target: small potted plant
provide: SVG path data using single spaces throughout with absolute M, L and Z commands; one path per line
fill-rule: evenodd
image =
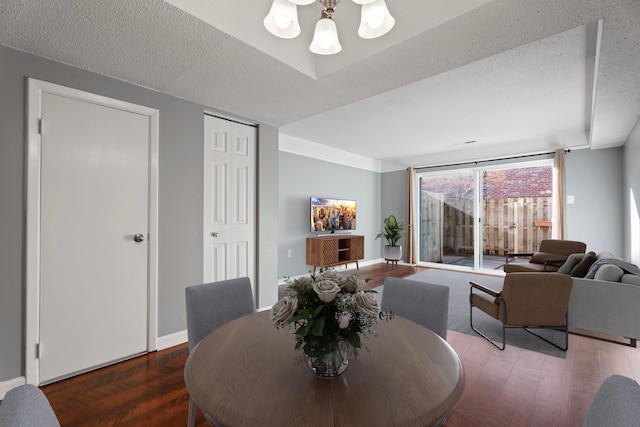
M 398 221 L 394 215 L 390 215 L 384 219 L 384 232 L 379 232 L 376 238 L 384 237 L 388 244 L 384 246 L 383 251 L 384 259 L 390 261 L 399 261 L 402 257 L 402 246 L 397 245 L 397 243 L 403 236 L 403 231 L 405 228 L 405 224 Z

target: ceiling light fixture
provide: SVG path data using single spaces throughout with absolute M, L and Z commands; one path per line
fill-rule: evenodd
M 264 20 L 264 25 L 269 32 L 276 36 L 287 39 L 296 38 L 300 33 L 297 12 L 297 6 L 309 5 L 317 0 L 274 0 L 269 13 Z M 395 19 L 391 16 L 384 0 L 353 0 L 354 3 L 361 5 L 361 20 L 358 33 L 361 38 L 370 39 L 384 35 L 395 25 Z M 340 52 L 342 48 L 339 41 L 336 24 L 333 20 L 333 16 L 336 6 L 340 0 L 318 0 L 323 6 L 320 20 L 316 24 L 313 39 L 309 49 L 314 53 L 324 55 L 334 54 Z

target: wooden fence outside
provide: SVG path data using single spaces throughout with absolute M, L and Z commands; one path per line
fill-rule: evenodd
M 484 200 L 484 231 L 483 254 L 504 255 L 509 252 L 521 253 L 534 252 L 538 249 L 541 241 L 552 237 L 552 197 L 532 197 L 528 198 L 512 198 Z
M 504 255 L 508 253 L 519 253 L 536 252 L 541 240 L 551 238 L 552 234 L 551 220 L 552 214 L 552 197 L 529 197 L 520 198 L 486 199 L 483 204 L 483 255 Z M 442 194 L 438 195 L 423 193 L 421 211 L 421 260 L 441 263 L 444 255 L 472 256 L 473 252 L 473 229 L 474 225 L 473 210 L 473 201 L 465 199 L 448 199 Z

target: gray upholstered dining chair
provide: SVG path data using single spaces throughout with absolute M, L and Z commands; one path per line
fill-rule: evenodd
M 0 405 L 0 426 L 5 427 L 60 427 L 59 422 L 47 398 L 38 386 L 30 384 L 25 384 L 16 387 L 8 391 L 5 396 Z
M 446 340 L 449 302 L 449 287 L 406 279 L 391 277 L 387 277 L 384 282 L 381 304 L 382 311 L 388 311 L 420 324 L 434 332 Z
M 629 427 L 640 426 L 640 385 L 633 379 L 619 374 L 615 374 L 608 377 L 601 385 L 597 391 L 583 421 L 582 427 L 622 426 Z
M 189 351 L 193 350 L 198 343 L 211 332 L 229 321 L 255 312 L 255 306 L 251 282 L 248 277 L 245 277 L 191 286 L 185 288 L 186 304 L 187 330 L 188 335 Z M 194 427 L 196 408 L 195 403 L 190 397 L 188 419 L 188 427 Z

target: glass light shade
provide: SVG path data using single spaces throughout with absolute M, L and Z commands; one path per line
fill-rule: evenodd
M 374 2 L 377 0 L 353 0 L 354 3 L 362 5 L 367 4 L 369 4 Z
M 278 37 L 289 39 L 297 37 L 300 33 L 300 27 L 298 21 L 297 10 L 297 6 L 288 0 L 274 0 L 268 15 L 263 21 L 266 29 L 272 34 Z
M 309 48 L 313 53 L 324 55 L 334 54 L 340 52 L 342 48 L 338 39 L 337 28 L 333 20 L 329 18 L 321 18 L 316 25 L 312 42 Z
M 298 5 L 308 5 L 316 1 L 317 0 L 289 0 L 290 2 L 295 4 Z
M 386 5 L 385 0 L 375 0 L 374 2 L 362 5 L 361 10 L 361 21 L 358 33 L 360 37 L 367 39 L 375 38 L 386 34 L 395 25 L 395 20 L 391 15 Z

